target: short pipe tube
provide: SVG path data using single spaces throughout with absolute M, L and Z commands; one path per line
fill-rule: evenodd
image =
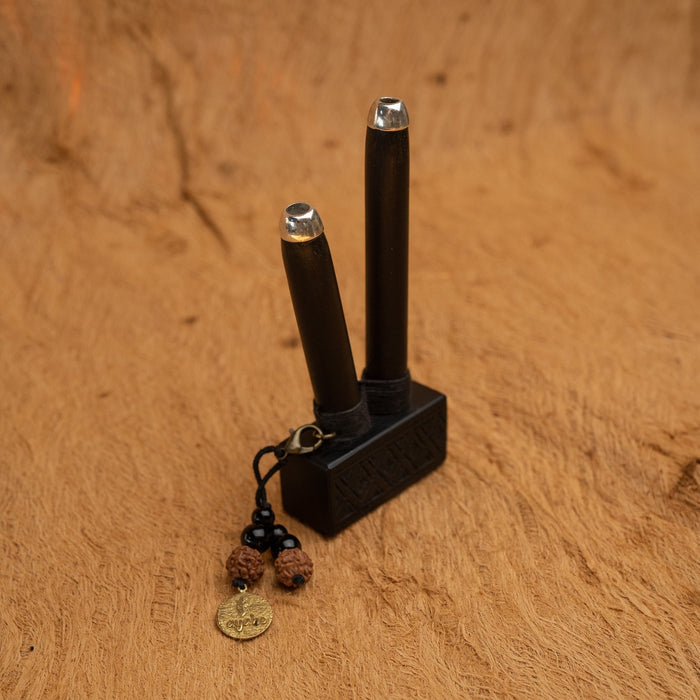
M 354 408 L 362 401 L 331 254 L 320 217 L 315 209 L 304 203 L 293 203 L 284 210 L 280 223 L 282 256 L 294 310 L 308 369 L 317 410 L 324 414 L 342 413 Z

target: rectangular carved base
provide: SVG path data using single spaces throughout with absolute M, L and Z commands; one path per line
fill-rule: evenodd
M 412 382 L 409 413 L 397 416 L 372 416 L 372 429 L 360 439 L 345 443 L 327 442 L 315 453 L 304 455 L 289 455 L 281 473 L 283 508 L 291 515 L 325 535 L 334 535 L 398 493 L 441 464 L 446 456 L 446 435 L 447 401 L 444 395 L 416 382 Z

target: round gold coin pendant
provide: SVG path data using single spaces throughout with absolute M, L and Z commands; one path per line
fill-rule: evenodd
M 221 631 L 229 637 L 242 640 L 254 638 L 266 631 L 271 624 L 273 613 L 271 605 L 265 598 L 242 589 L 231 598 L 225 601 L 219 606 L 217 614 L 217 624 Z

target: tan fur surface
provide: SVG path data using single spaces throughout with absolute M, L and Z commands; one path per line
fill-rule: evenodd
M 687 1 L 406 2 L 79 2 L 0 0 L 0 695 L 4 697 L 291 697 L 295 698 L 478 697 L 699 697 L 700 684 L 700 3 Z M 256 587 L 275 607 L 273 626 L 258 640 L 237 644 L 215 628 L 216 607 L 230 593 L 224 564 L 253 508 L 252 455 L 311 417 L 311 393 L 280 259 L 276 220 L 289 201 L 309 200 L 321 213 L 331 245 L 358 368 L 364 364 L 363 147 L 365 111 L 383 93 L 404 97 L 412 120 L 410 363 L 413 376 L 449 396 L 449 455 L 440 469 L 331 541 L 282 515 L 278 482 L 269 489 L 273 507 L 315 561 L 315 576 L 303 590 L 288 592 L 276 584 L 271 566 Z

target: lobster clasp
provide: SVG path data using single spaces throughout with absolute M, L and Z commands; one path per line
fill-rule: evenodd
M 324 434 L 322 430 L 315 424 L 306 424 L 294 430 L 290 430 L 290 437 L 285 444 L 284 449 L 285 454 L 308 454 L 318 449 L 322 444 L 324 440 L 335 437 L 335 433 Z M 302 444 L 302 435 L 307 431 L 311 431 L 316 441 L 308 445 Z

